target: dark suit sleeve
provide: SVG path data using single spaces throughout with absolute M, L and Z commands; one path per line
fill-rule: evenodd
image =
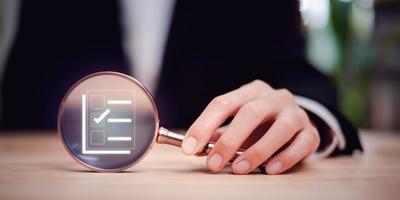
M 320 103 L 330 111 L 337 119 L 344 134 L 347 146 L 342 150 L 336 149 L 334 154 L 351 154 L 355 149 L 362 150 L 358 135 L 358 131 L 342 114 L 338 109 L 338 105 L 336 91 L 334 85 L 327 76 L 323 74 L 308 63 L 305 58 L 304 51 L 304 39 L 301 32 L 301 22 L 296 1 L 292 1 L 290 8 L 282 8 L 281 14 L 275 19 L 271 27 L 275 30 L 268 33 L 273 37 L 265 40 L 270 48 L 275 48 L 268 50 L 273 54 L 265 55 L 269 58 L 268 65 L 274 65 L 275 70 L 270 70 L 268 75 L 268 80 L 271 85 L 276 88 L 286 88 L 294 94 L 302 96 L 311 99 Z M 324 122 L 314 115 L 309 115 L 317 124 L 322 138 L 326 138 L 327 131 L 329 130 Z

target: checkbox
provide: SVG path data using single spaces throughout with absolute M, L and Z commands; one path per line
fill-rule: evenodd
M 101 120 L 101 121 L 97 123 L 95 120 L 95 118 L 97 118 L 103 113 L 99 113 L 95 112 L 97 113 L 90 113 L 90 127 L 104 127 L 105 125 L 105 120 Z
M 105 109 L 105 96 L 103 95 L 91 95 L 90 98 L 90 108 L 94 110 L 103 109 Z
M 91 130 L 90 133 L 90 144 L 93 145 L 104 145 L 105 143 L 105 131 L 103 130 Z

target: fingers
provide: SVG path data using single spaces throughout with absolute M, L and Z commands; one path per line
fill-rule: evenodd
M 254 130 L 261 124 L 265 121 L 270 119 L 276 115 L 283 108 L 282 104 L 276 103 L 274 98 L 268 97 L 263 97 L 248 103 L 242 106 L 230 124 L 225 132 L 220 137 L 215 144 L 213 149 L 209 154 L 207 163 L 209 168 L 214 171 L 220 170 L 231 158 L 235 152 Z
M 302 130 L 304 127 L 303 117 L 301 112 L 297 111 L 297 108 L 292 110 L 283 112 L 278 117 L 271 127 L 261 139 L 248 149 L 240 156 L 233 162 L 232 168 L 234 173 L 239 174 L 246 174 L 250 172 L 264 162 L 269 158 L 279 149 L 289 141 L 297 132 Z
M 182 144 L 182 151 L 188 155 L 192 155 L 199 151 L 209 140 L 211 136 L 214 132 L 221 124 L 225 122 L 227 118 L 237 111 L 242 105 L 255 99 L 266 94 L 266 92 L 271 90 L 271 87 L 265 83 L 257 80 L 243 86 L 235 90 L 220 96 L 213 99 L 198 118 L 192 125 L 187 132 L 185 136 L 184 140 Z
M 279 174 L 291 168 L 297 163 L 312 153 L 318 148 L 319 144 L 319 139 L 317 130 L 314 128 L 310 128 L 304 130 L 298 134 L 294 141 L 284 150 L 270 160 L 266 166 L 265 171 L 269 174 Z
M 211 141 L 215 143 L 226 130 L 228 126 L 227 125 L 225 126 L 220 127 L 211 135 L 210 140 Z
M 245 85 L 238 89 L 215 98 L 210 103 L 189 129 L 182 144 L 182 149 L 185 154 L 192 155 L 199 151 L 209 140 L 216 141 L 213 148 L 209 154 L 207 160 L 208 167 L 214 171 L 218 171 L 224 167 L 240 146 L 244 146 L 248 141 L 252 141 L 249 148 L 233 162 L 232 167 L 234 173 L 239 174 L 246 174 L 268 160 L 266 171 L 271 174 L 281 173 L 293 166 L 316 149 L 319 144 L 319 136 L 317 131 L 310 121 L 305 111 L 296 105 L 293 95 L 287 89 L 275 90 L 265 83 L 261 81 L 255 81 Z M 219 128 L 230 116 L 235 116 L 227 127 Z M 259 131 L 261 127 L 266 127 L 267 130 Z

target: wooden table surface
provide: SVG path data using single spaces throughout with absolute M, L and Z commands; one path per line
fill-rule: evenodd
M 189 157 L 182 154 L 178 148 L 165 145 L 156 145 L 147 157 L 142 162 L 123 173 L 101 173 L 91 172 L 77 164 L 67 153 L 55 134 L 26 133 L 0 134 L 0 199 L 136 199 L 218 199 L 275 199 L 279 198 L 294 199 L 400 199 L 400 135 L 364 131 L 361 135 L 365 151 L 363 155 L 308 161 L 289 173 L 275 176 L 259 174 L 245 175 L 232 175 L 227 168 L 223 173 L 213 174 L 208 172 L 205 167 L 205 158 Z

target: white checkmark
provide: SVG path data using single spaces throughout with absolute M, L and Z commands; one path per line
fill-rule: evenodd
M 101 122 L 110 112 L 110 109 L 106 109 L 98 118 L 94 118 L 94 120 L 97 124 Z

